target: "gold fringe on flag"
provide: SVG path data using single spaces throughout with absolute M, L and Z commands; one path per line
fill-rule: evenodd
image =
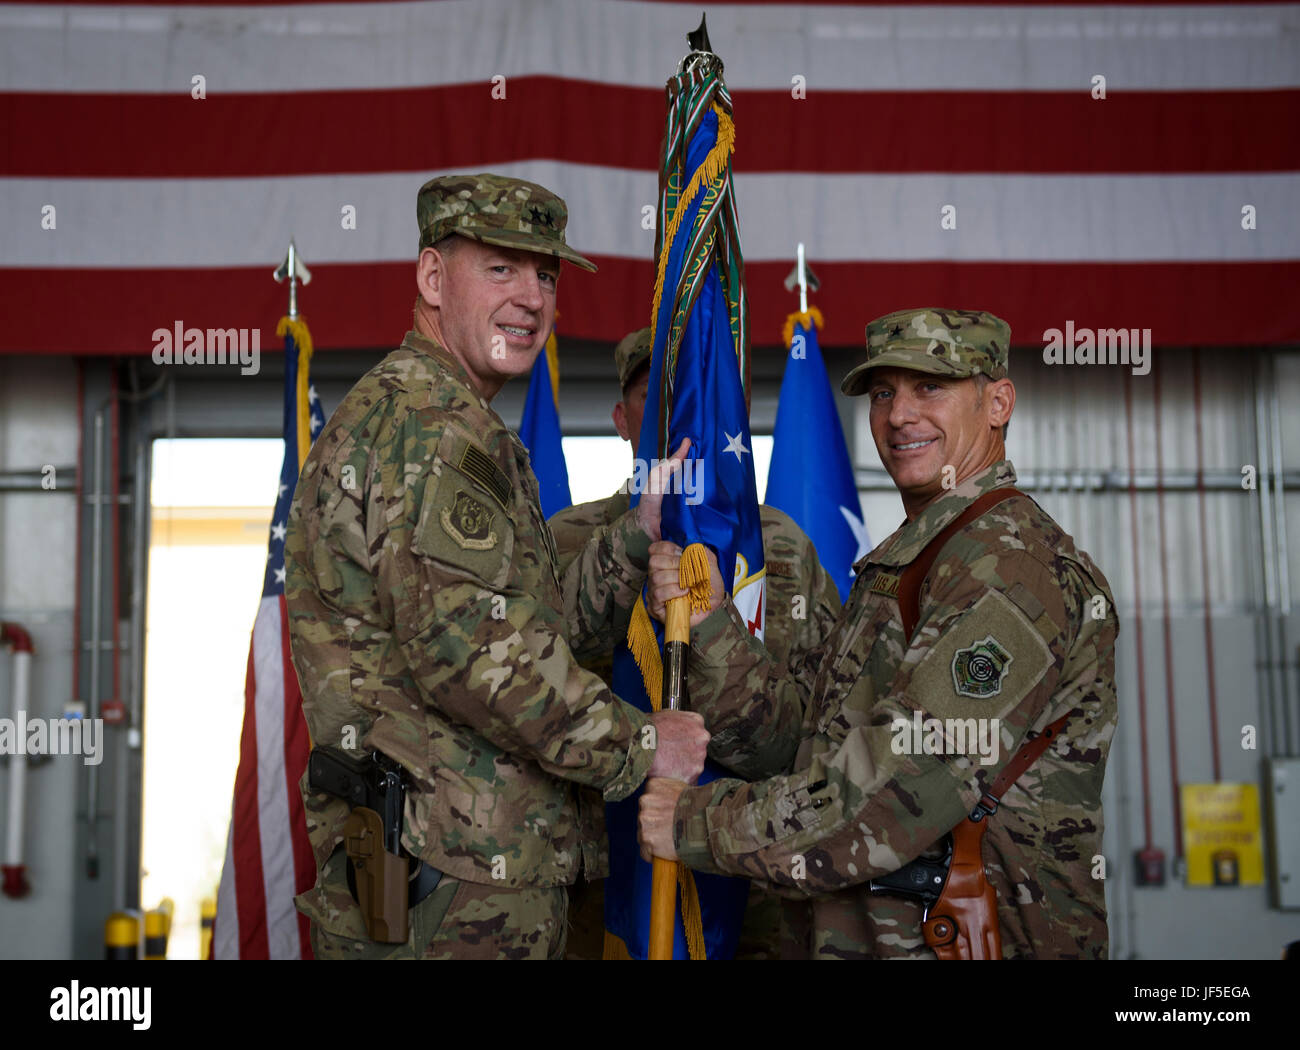
M 311 336 L 303 317 L 292 319 L 286 315 L 281 318 L 277 326 L 276 334 L 279 338 L 291 333 L 298 351 L 297 374 L 297 449 L 298 467 L 300 472 L 312 443 L 310 427 L 311 417 L 309 399 L 309 371 L 313 348 Z
M 730 116 L 715 103 L 712 108 L 718 119 L 717 139 L 714 146 L 696 170 L 681 196 L 664 232 L 652 303 L 652 346 L 657 340 L 657 329 L 667 267 L 672 245 L 691 203 L 705 185 L 724 175 L 735 144 L 734 124 Z M 661 658 L 648 612 L 642 596 L 634 608 L 628 634 L 628 646 L 641 672 L 653 710 L 661 710 L 663 685 Z M 677 865 L 682 917 L 690 960 L 706 960 L 706 951 L 698 892 L 690 869 L 679 861 Z M 710 587 L 707 559 L 702 545 L 692 544 L 683 554 L 680 572 L 681 586 L 690 591 L 689 599 L 691 612 L 708 609 Z M 607 934 L 605 955 L 607 959 L 624 957 L 626 945 L 610 943 L 615 939 Z
M 796 311 L 788 315 L 782 330 L 783 343 L 788 347 L 792 342 L 795 324 L 799 324 L 808 332 L 814 328 L 821 329 L 824 325 L 822 314 L 816 306 L 810 306 L 806 314 Z
M 707 556 L 707 550 L 703 544 L 697 542 L 689 545 L 683 552 L 679 568 L 679 585 L 689 591 L 688 599 L 691 612 L 703 612 L 709 609 L 711 593 L 711 584 Z
M 605 930 L 602 961 L 633 961 L 624 941 L 620 937 Z
M 673 241 L 692 201 L 703 186 L 724 174 L 728 160 L 735 147 L 735 133 L 733 120 L 716 103 L 711 107 L 718 118 L 717 139 L 714 146 L 695 172 L 679 200 L 676 208 L 663 237 L 663 248 L 658 264 L 652 304 L 652 346 L 657 339 L 657 327 L 667 266 Z
M 689 958 L 693 961 L 703 961 L 707 959 L 703 928 L 701 907 L 696 886 L 691 869 L 679 861 L 677 865 L 679 880 L 679 890 L 681 901 L 681 914 L 687 945 Z
M 550 375 L 553 398 L 557 413 L 559 412 L 558 397 L 559 374 L 558 351 L 555 331 L 553 327 L 545 345 L 545 351 Z
M 662 659 L 643 594 L 638 599 L 634 607 L 627 640 L 628 647 L 641 673 L 647 693 L 654 711 L 660 711 L 662 703 Z
M 628 637 L 628 645 L 642 675 L 654 712 L 662 709 L 663 676 L 661 657 L 643 595 L 634 606 Z M 681 915 L 690 959 L 694 961 L 707 959 L 701 908 L 692 870 L 678 861 L 677 867 L 681 905 Z M 683 552 L 679 570 L 680 585 L 689 591 L 688 600 L 692 612 L 708 610 L 711 590 L 706 548 L 702 543 L 692 543 Z M 607 960 L 630 958 L 622 941 L 607 932 L 604 956 Z

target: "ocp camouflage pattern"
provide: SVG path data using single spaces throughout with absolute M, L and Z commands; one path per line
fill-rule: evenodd
M 1007 322 L 985 311 L 922 308 L 896 311 L 871 321 L 866 327 L 866 361 L 851 370 L 842 381 L 841 390 L 848 395 L 863 394 L 871 384 L 870 369 L 894 367 L 959 378 L 980 374 L 996 380 L 1007 377 L 1011 331 Z
M 649 364 L 653 351 L 652 329 L 648 326 L 625 335 L 614 348 L 615 363 L 621 389 L 626 391 L 630 380 L 641 367 Z
M 793 653 L 810 650 L 829 634 L 839 616 L 841 605 L 837 588 L 821 564 L 811 541 L 788 515 L 774 507 L 760 506 L 766 577 L 766 615 L 764 646 L 773 659 L 785 663 Z M 736 958 L 806 958 L 808 920 L 806 902 L 778 899 L 761 883 L 753 883 Z M 595 530 L 609 525 L 627 512 L 630 502 L 626 487 L 608 498 L 567 508 L 549 518 L 562 569 L 581 552 Z M 607 682 L 612 682 L 612 653 L 602 653 L 582 663 Z
M 855 565 L 858 575 L 841 617 L 822 643 L 780 665 L 751 640 L 730 601 L 693 630 L 690 685 L 693 706 L 705 715 L 719 759 L 758 783 L 723 781 L 686 789 L 679 801 L 675 831 L 680 856 L 693 868 L 766 880 L 786 893 L 813 897 L 815 958 L 934 957 L 922 939 L 920 903 L 867 892 L 867 880 L 893 871 L 933 847 L 965 816 L 1025 739 L 1068 711 L 1072 715 L 1060 737 L 1007 792 L 985 835 L 983 861 L 997 896 L 1004 957 L 1105 958 L 1108 941 L 1103 881 L 1095 877 L 1103 831 L 1101 791 L 1106 759 L 1117 720 L 1113 653 L 1118 629 L 1113 596 L 1101 571 L 1028 496 L 997 505 L 951 539 L 933 566 L 920 598 L 920 622 L 910 642 L 904 639 L 894 578 L 979 494 L 1015 483 L 1013 466 L 1003 460 L 938 498 Z M 939 720 L 1000 719 L 997 761 L 983 765 L 979 755 L 957 754 L 949 736 L 947 754 L 896 753 L 896 722 L 911 722 L 914 714 Z M 954 671 L 957 655 L 988 638 L 1007 654 L 992 695 L 962 696 Z
M 286 543 L 286 593 L 293 656 L 313 744 L 341 746 L 355 730 L 354 752 L 382 750 L 410 774 L 402 841 L 408 851 L 455 878 L 503 889 L 571 884 L 581 869 L 604 873 L 603 801 L 625 798 L 642 783 L 654 754 L 641 740 L 646 718 L 577 665 L 577 657 L 608 649 L 625 634 L 632 604 L 643 583 L 650 540 L 629 515 L 598 530 L 561 576 L 525 448 L 471 387 L 464 369 L 442 348 L 411 331 L 401 347 L 359 380 L 315 442 L 298 482 Z M 348 804 L 306 788 L 307 826 L 319 870 L 340 843 Z M 300 898 L 304 912 L 322 918 L 310 895 Z
M 396 945 L 369 940 L 361 915 L 347 890 L 344 871 L 345 855 L 340 850 L 327 861 L 320 884 L 304 896 L 323 919 L 312 924 L 310 933 L 313 955 L 318 960 L 395 960 L 498 959 L 521 960 L 563 958 L 568 891 L 563 887 L 509 889 L 444 877 L 430 895 L 410 909 L 408 941 Z
M 595 265 L 566 244 L 565 232 L 568 220 L 567 206 L 561 197 L 538 184 L 505 176 L 484 174 L 440 176 L 424 183 L 417 196 L 417 217 L 421 249 L 431 246 L 444 237 L 454 233 L 484 242 L 554 255 L 594 272 Z

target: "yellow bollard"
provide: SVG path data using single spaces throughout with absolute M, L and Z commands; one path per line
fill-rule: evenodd
M 201 901 L 200 907 L 201 919 L 201 935 L 199 959 L 208 960 L 211 956 L 211 946 L 214 930 L 214 923 L 216 911 L 216 901 L 212 898 L 206 898 Z
M 149 960 L 165 960 L 167 956 L 167 946 L 174 907 L 173 901 L 169 898 L 164 898 L 159 908 L 146 913 L 144 923 L 145 936 L 144 947 L 144 959 Z
M 122 912 L 112 913 L 105 924 L 104 940 L 105 944 L 105 958 L 109 960 L 136 960 L 138 955 L 139 921 L 137 916 Z

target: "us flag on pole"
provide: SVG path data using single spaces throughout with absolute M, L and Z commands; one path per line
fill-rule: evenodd
M 312 959 L 308 922 L 295 908 L 293 897 L 313 885 L 316 873 L 298 783 L 306 767 L 310 744 L 296 673 L 291 660 L 285 595 L 284 547 L 289 511 L 301 465 L 325 421 L 319 400 L 308 379 L 311 341 L 305 322 L 284 317 L 277 331 L 285 337 L 284 417 L 284 457 L 270 533 L 264 586 L 253 630 L 246 678 L 244 719 L 228 841 L 219 890 L 213 945 L 217 959 Z

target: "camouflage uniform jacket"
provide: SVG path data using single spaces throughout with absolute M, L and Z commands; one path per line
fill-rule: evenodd
M 1115 729 L 1114 648 L 1118 627 L 1108 583 L 1094 564 L 1034 501 L 1022 497 L 997 505 L 951 539 L 921 588 L 919 625 L 910 640 L 903 638 L 896 577 L 955 516 L 985 491 L 1014 484 L 1015 470 L 1004 460 L 942 495 L 855 565 L 858 575 L 841 617 L 822 645 L 780 666 L 752 644 L 729 601 L 692 632 L 691 694 L 733 767 L 746 776 L 768 776 L 794 765 L 795 773 L 752 784 L 726 781 L 685 789 L 675 814 L 679 856 L 694 869 L 766 879 L 785 892 L 815 896 L 815 958 L 929 957 L 920 929 L 922 908 L 911 900 L 868 894 L 865 881 L 897 869 L 929 848 L 968 813 L 1023 741 L 1068 711 L 1074 713 L 1059 738 L 1007 792 L 985 835 L 983 857 L 997 896 L 1004 957 L 1106 957 L 1107 933 L 1103 883 L 1092 875 L 1102 838 L 1101 789 L 1109 743 Z M 979 724 L 1000 721 L 991 763 L 959 736 Z M 924 721 L 923 745 L 910 730 L 917 720 L 938 719 L 944 747 Z M 971 658 L 981 656 L 986 674 L 974 675 Z
M 791 653 L 813 648 L 831 631 L 842 607 L 836 586 L 821 564 L 811 541 L 788 515 L 774 507 L 760 506 L 767 588 L 764 647 L 773 659 L 784 663 Z M 549 518 L 562 572 L 581 551 L 595 529 L 609 525 L 628 511 L 630 500 L 627 490 L 621 489 L 608 498 L 567 508 Z M 612 675 L 612 655 L 608 652 L 582 662 L 609 683 Z
M 811 540 L 787 514 L 773 507 L 759 505 L 766 575 L 764 650 L 777 662 L 786 662 L 792 654 L 815 648 L 833 629 L 842 607 L 837 587 L 820 562 Z M 752 882 L 736 958 L 807 959 L 811 916 L 807 900 L 781 900 L 762 882 Z M 594 530 L 613 521 L 627 511 L 630 501 L 625 487 L 606 499 L 567 508 L 549 518 L 562 567 L 576 556 Z M 582 664 L 608 682 L 612 682 L 612 652 L 606 652 Z M 713 755 L 725 762 L 726 755 Z
M 599 873 L 605 865 L 602 798 L 623 799 L 642 783 L 654 753 L 640 744 L 645 717 L 576 665 L 574 651 L 607 649 L 626 631 L 630 608 L 644 581 L 649 541 L 630 516 L 599 530 L 561 578 L 525 448 L 472 388 L 463 367 L 441 347 L 411 331 L 401 347 L 363 377 L 340 405 L 313 446 L 298 483 L 286 543 L 286 592 L 294 660 L 311 737 L 316 744 L 347 744 L 346 726 L 354 727 L 352 748 L 387 753 L 410 773 L 402 842 L 410 852 L 459 879 L 502 886 L 555 886 L 574 882 L 582 866 Z M 339 842 L 349 806 L 335 797 L 310 792 L 303 781 L 307 823 L 319 870 Z

